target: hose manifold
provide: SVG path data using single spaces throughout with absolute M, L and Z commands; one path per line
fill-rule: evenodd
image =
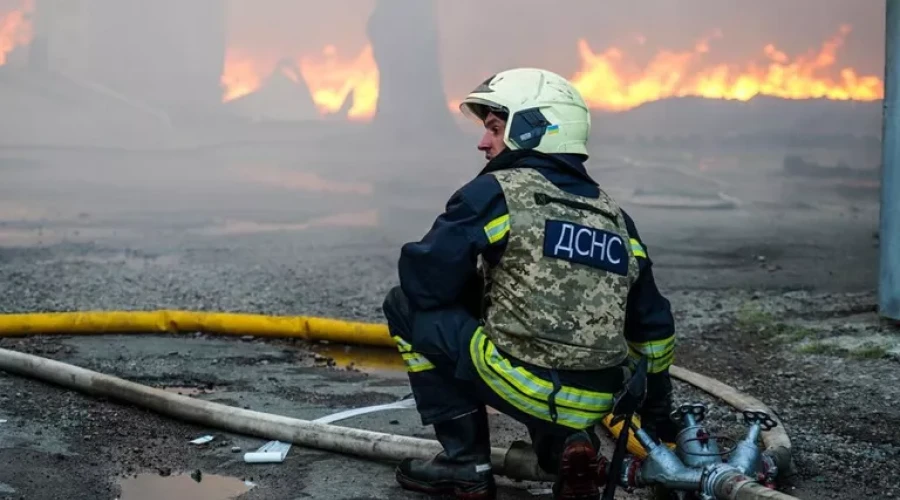
M 734 466 L 724 463 L 707 466 L 703 471 L 701 482 L 700 494 L 702 500 L 714 500 L 717 498 L 716 493 L 720 488 L 719 483 L 723 482 L 735 476 L 742 476 L 741 471 Z

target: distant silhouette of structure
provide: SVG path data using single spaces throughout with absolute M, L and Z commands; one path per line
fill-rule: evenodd
M 294 61 L 287 59 L 280 60 L 274 70 L 264 80 L 260 88 L 251 93 L 232 100 L 224 105 L 237 114 L 258 121 L 301 121 L 318 119 L 319 115 L 308 86 L 298 70 Z
M 379 71 L 379 95 L 376 114 L 372 121 L 375 126 L 398 135 L 412 135 L 436 137 L 459 133 L 448 110 L 441 76 L 438 25 L 434 0 L 378 0 L 368 23 L 368 34 Z

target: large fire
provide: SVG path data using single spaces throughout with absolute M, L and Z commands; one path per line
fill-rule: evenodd
M 30 17 L 34 10 L 34 0 L 23 0 L 20 8 L 6 13 L 0 13 L 0 66 L 4 65 L 7 61 L 7 56 L 15 47 L 27 45 L 31 42 L 33 35 L 33 29 Z
M 850 26 L 843 26 L 819 48 L 791 58 L 772 43 L 761 48 L 759 60 L 741 64 L 708 64 L 703 60 L 712 50 L 713 41 L 723 35 L 718 31 L 696 42 L 691 49 L 682 51 L 661 50 L 643 68 L 630 63 L 623 50 L 613 46 L 597 54 L 583 38 L 577 44 L 582 67 L 570 78 L 582 93 L 591 108 L 615 111 L 628 110 L 647 102 L 673 97 L 697 96 L 706 98 L 748 100 L 758 95 L 795 99 L 819 98 L 869 101 L 883 98 L 883 82 L 878 76 L 860 75 L 854 68 L 837 66 L 837 53 L 851 31 Z M 318 54 L 295 57 L 298 78 L 304 79 L 321 114 L 329 114 L 339 110 L 351 94 L 353 100 L 348 115 L 351 119 L 369 119 L 374 115 L 378 96 L 378 70 L 369 45 L 354 57 L 341 57 L 336 47 L 328 45 Z M 264 80 L 275 69 L 276 61 L 249 57 L 230 50 L 222 80 L 225 88 L 224 101 L 230 100 L 258 89 Z M 458 99 L 449 99 L 448 109 L 458 111 Z
M 343 60 L 338 56 L 337 49 L 333 46 L 326 46 L 320 55 L 309 57 L 302 57 L 299 62 L 301 73 L 311 91 L 313 100 L 322 112 L 333 112 L 338 111 L 352 91 L 353 104 L 348 113 L 350 119 L 369 119 L 375 114 L 379 90 L 379 72 L 374 59 L 372 47 L 368 45 L 352 60 Z
M 718 32 L 711 37 L 697 42 L 692 50 L 679 52 L 663 51 L 656 54 L 643 69 L 628 64 L 623 51 L 614 47 L 596 54 L 584 39 L 578 41 L 582 67 L 571 79 L 592 108 L 617 111 L 630 109 L 644 103 L 669 97 L 698 96 L 707 98 L 748 100 L 757 95 L 763 95 L 794 99 L 821 98 L 840 100 L 875 100 L 883 97 L 883 82 L 877 76 L 860 76 L 854 69 L 847 67 L 841 69 L 838 78 L 833 77 L 838 52 L 851 30 L 849 26 L 842 26 L 836 35 L 823 43 L 820 49 L 798 56 L 792 60 L 773 44 L 766 45 L 761 52 L 767 61 L 764 65 L 753 61 L 743 66 L 726 64 L 703 66 L 703 58 L 710 50 L 710 41 L 721 36 Z
M 720 31 L 696 42 L 691 49 L 679 51 L 661 50 L 643 67 L 631 63 L 622 48 L 612 47 L 596 53 L 585 39 L 580 39 L 577 48 L 580 58 L 580 68 L 570 77 L 592 108 L 616 111 L 627 110 L 648 102 L 671 97 L 697 96 L 706 98 L 748 100 L 758 95 L 795 99 L 818 98 L 871 101 L 883 98 L 885 85 L 879 76 L 859 74 L 853 67 L 839 67 L 837 54 L 851 31 L 850 26 L 841 26 L 837 33 L 816 49 L 791 58 L 771 42 L 760 49 L 760 59 L 743 64 L 712 64 L 705 62 L 714 40 L 722 36 Z M 370 45 L 366 45 L 355 55 L 342 54 L 334 45 L 327 45 L 319 53 L 287 55 L 287 66 L 276 57 L 263 57 L 235 48 L 228 48 L 222 77 L 223 101 L 229 101 L 258 90 L 276 69 L 295 81 L 303 79 L 320 114 L 333 114 L 346 105 L 349 119 L 366 120 L 375 114 L 379 90 L 379 71 Z M 0 14 L 0 67 L 7 62 L 9 53 L 17 47 L 29 44 L 33 37 L 32 16 L 36 0 L 21 0 L 20 8 Z M 456 112 L 458 99 L 450 99 L 447 107 Z M 647 41 L 639 36 L 638 44 Z
M 296 57 L 295 68 L 280 68 L 284 75 L 296 81 L 301 77 L 310 90 L 312 98 L 321 114 L 325 115 L 339 111 L 349 97 L 353 101 L 346 115 L 351 119 L 367 120 L 374 115 L 378 96 L 379 75 L 370 44 L 365 46 L 356 57 L 342 58 L 335 46 L 328 45 L 319 54 Z M 221 80 L 224 90 L 223 98 L 226 102 L 258 90 L 265 79 L 276 69 L 277 61 L 271 58 L 252 58 L 235 49 L 229 49 L 226 56 L 225 69 Z
M 245 54 L 238 50 L 229 48 L 226 53 L 223 73 L 221 79 L 223 90 L 223 98 L 226 102 L 251 93 L 259 89 L 264 75 L 263 71 L 266 70 L 270 73 L 274 68 L 274 62 L 270 62 L 264 65 L 259 59 Z

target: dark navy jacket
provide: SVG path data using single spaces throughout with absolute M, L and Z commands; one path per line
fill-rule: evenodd
M 460 303 L 468 286 L 477 276 L 477 257 L 480 253 L 488 263 L 495 264 L 502 258 L 508 236 L 491 245 L 485 232 L 485 225 L 508 212 L 501 186 L 493 176 L 483 174 L 510 168 L 535 168 L 557 187 L 571 194 L 592 198 L 599 197 L 599 185 L 588 175 L 580 155 L 547 155 L 530 151 L 506 151 L 489 162 L 478 176 L 453 194 L 442 213 L 421 241 L 408 243 L 402 247 L 399 268 L 400 285 L 413 307 L 420 310 L 434 309 Z M 651 374 L 665 371 L 671 363 L 674 346 L 674 323 L 668 300 L 658 290 L 651 269 L 652 263 L 631 217 L 624 214 L 629 237 L 640 242 L 647 255 L 639 260 L 640 273 L 628 296 L 625 335 L 633 354 L 640 352 L 649 357 Z

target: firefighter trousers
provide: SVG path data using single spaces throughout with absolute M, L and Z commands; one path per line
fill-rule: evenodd
M 406 365 L 410 384 L 423 425 L 431 425 L 476 411 L 486 405 L 513 418 L 526 426 L 542 467 L 549 472 L 555 473 L 555 458 L 561 450 L 562 444 L 570 434 L 585 429 L 591 429 L 611 411 L 615 392 L 620 390 L 628 375 L 622 367 L 593 371 L 550 370 L 517 360 L 498 350 L 483 332 L 478 319 L 462 305 L 427 311 L 414 309 L 400 287 L 396 287 L 387 294 L 383 308 L 390 332 Z

